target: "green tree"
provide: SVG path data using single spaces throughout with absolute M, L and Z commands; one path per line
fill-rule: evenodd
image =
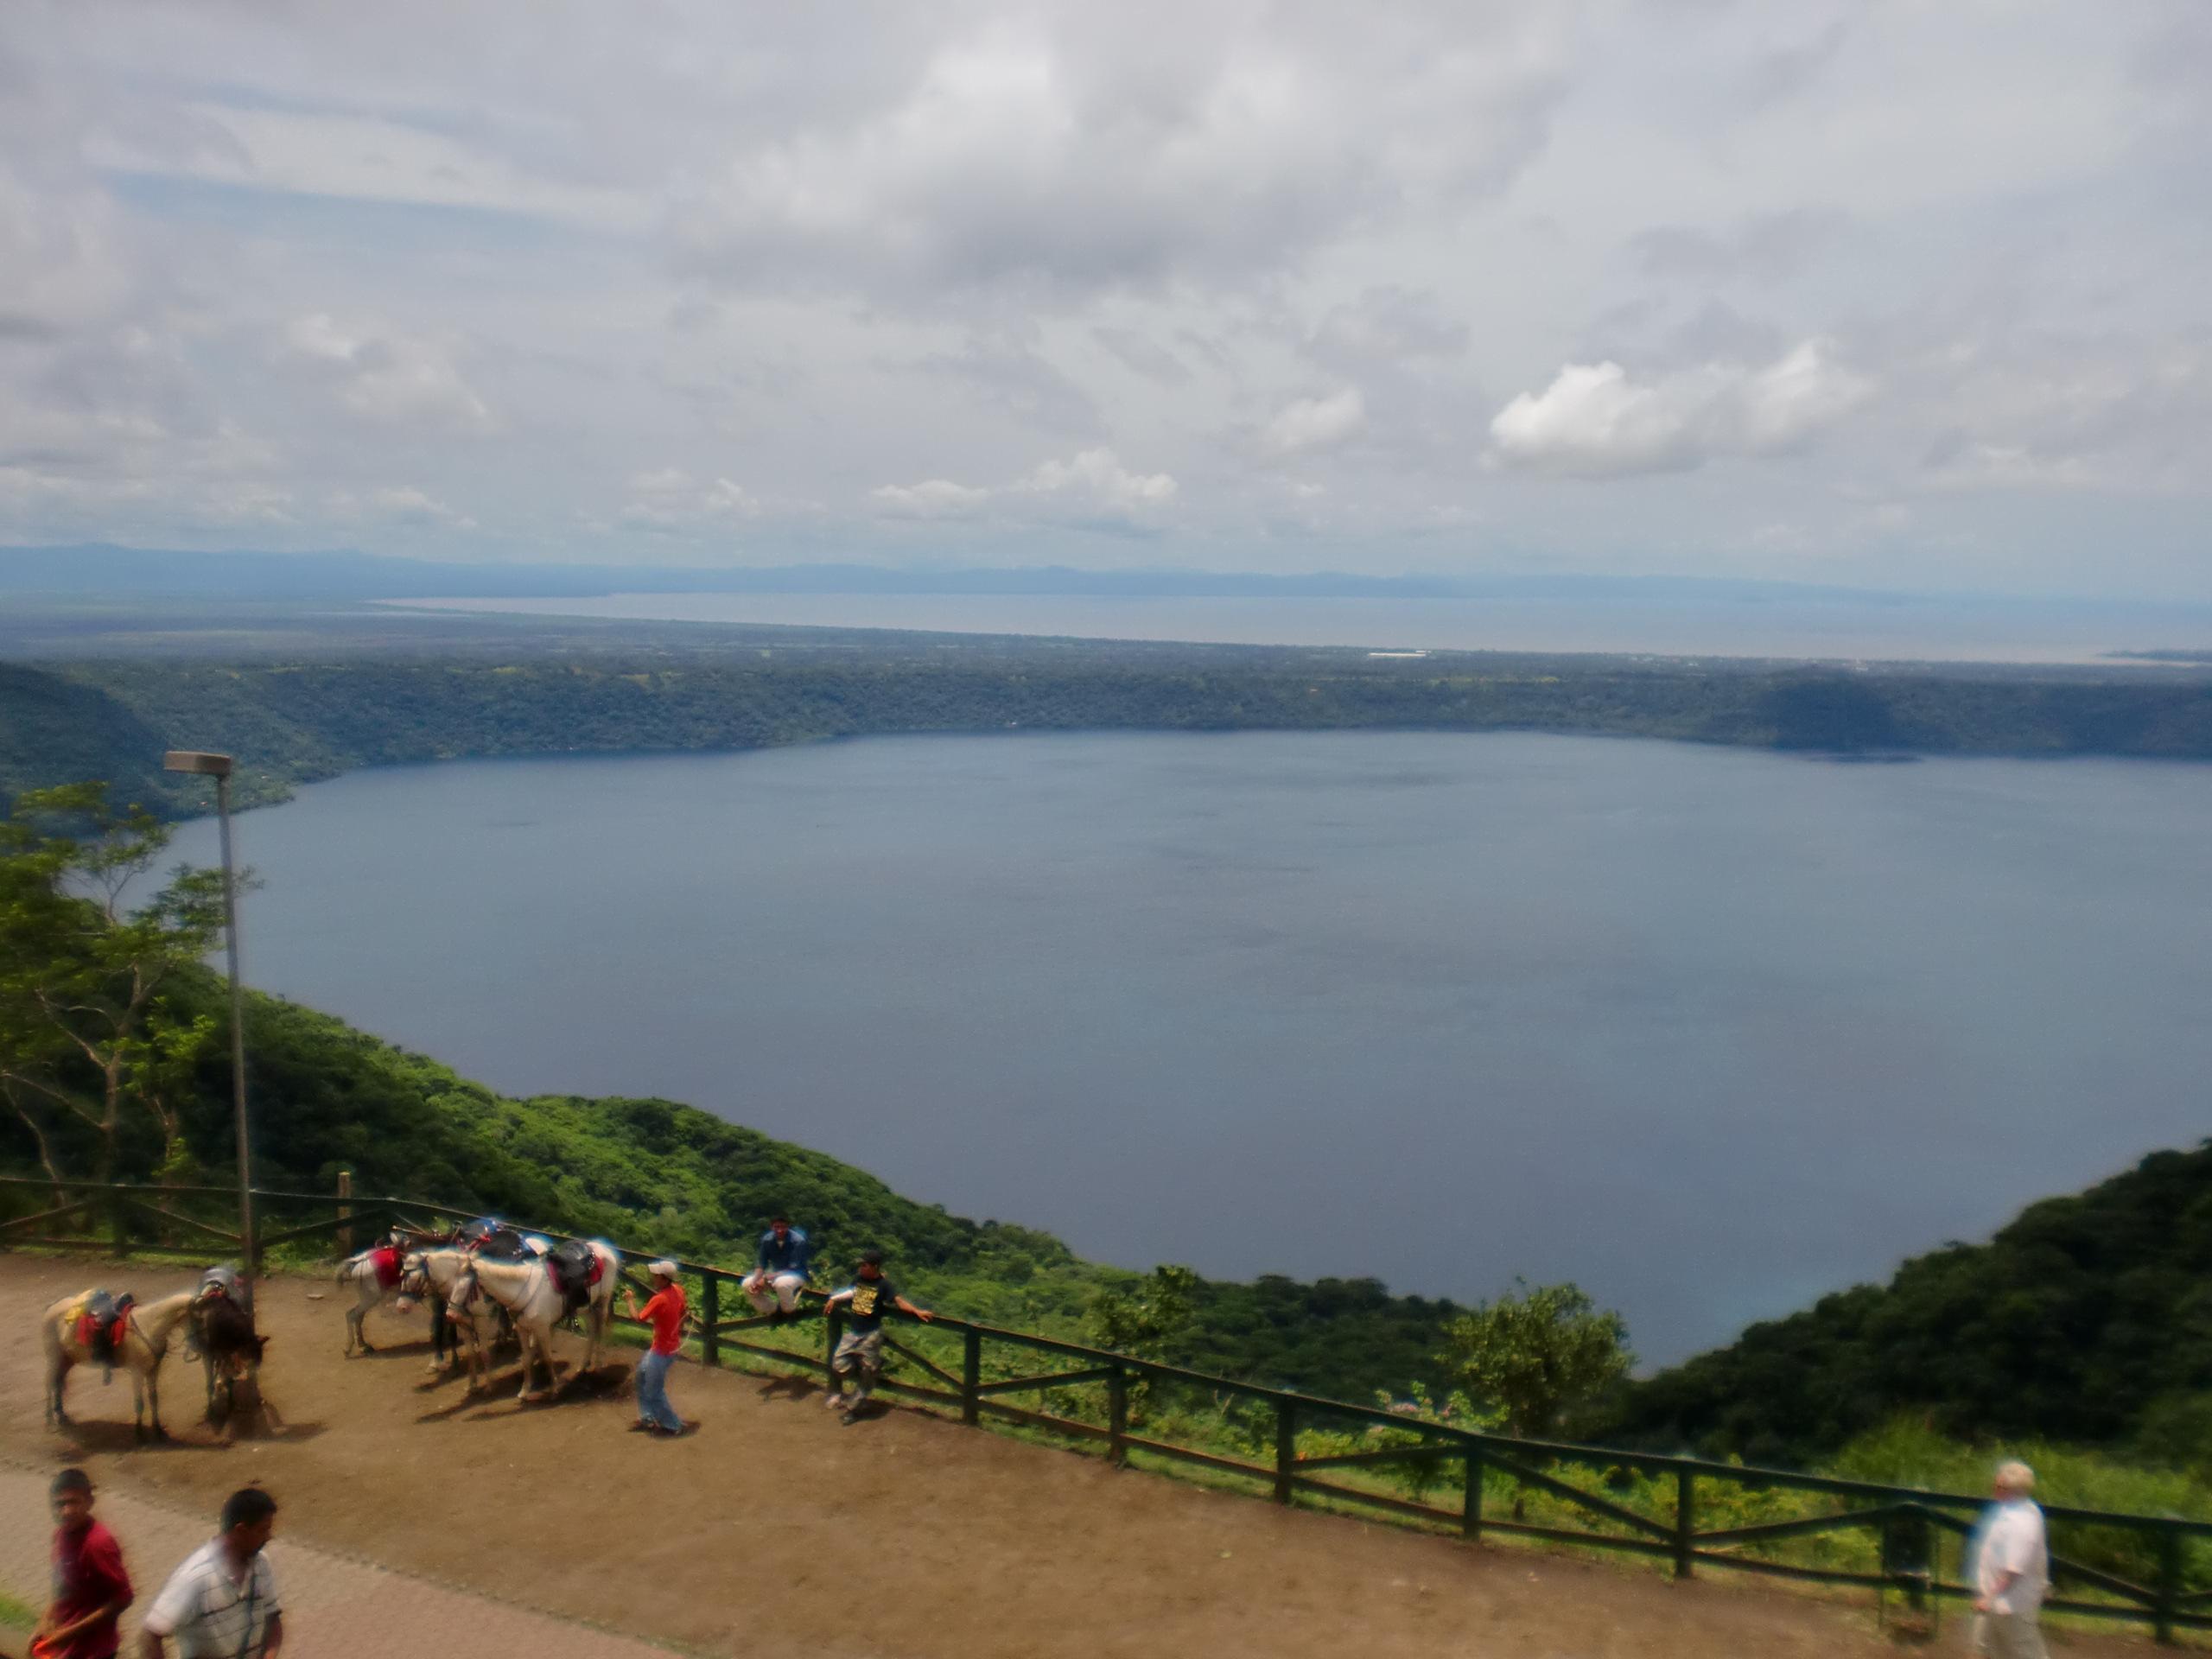
M 1449 1324 L 1439 1360 L 1472 1399 L 1491 1402 L 1502 1414 L 1510 1433 L 1539 1437 L 1555 1433 L 1565 1413 L 1594 1400 L 1625 1376 L 1632 1363 L 1624 1325 L 1618 1313 L 1599 1311 L 1586 1294 L 1571 1283 L 1534 1287 L 1516 1280 L 1517 1290 L 1460 1315 Z
M 162 994 L 179 974 L 200 961 L 219 938 L 224 915 L 220 873 L 181 867 L 142 906 L 126 905 L 127 891 L 156 864 L 169 842 L 170 829 L 139 806 L 115 810 L 102 783 L 87 783 L 25 793 L 0 827 L 0 1094 L 32 1137 L 47 1174 L 59 1184 L 71 1150 L 87 1147 L 93 1177 L 104 1180 L 118 1173 L 129 1107 L 143 1108 L 161 1135 L 160 1169 L 174 1173 L 188 1162 L 179 1096 L 219 1030 L 211 1018 L 171 1018 Z
M 1193 1324 L 1196 1296 L 1202 1282 L 1198 1273 L 1186 1267 L 1162 1264 L 1130 1288 L 1109 1287 L 1099 1292 L 1090 1300 L 1086 1322 L 1088 1333 L 1094 1345 L 1138 1357 L 1166 1360 L 1176 1351 Z

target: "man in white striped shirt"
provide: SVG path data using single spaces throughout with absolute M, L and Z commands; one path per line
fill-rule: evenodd
M 276 1659 L 284 1640 L 282 1609 L 272 1569 L 264 1550 L 272 1533 L 276 1504 L 264 1490 L 250 1486 L 235 1492 L 222 1507 L 219 1534 L 192 1554 L 172 1574 L 142 1624 L 142 1659 L 165 1659 L 165 1637 L 174 1640 L 176 1659 Z

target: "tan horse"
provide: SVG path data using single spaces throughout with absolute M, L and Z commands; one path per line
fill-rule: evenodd
M 152 1438 L 162 1441 L 169 1438 L 159 1418 L 158 1376 L 171 1340 L 186 1319 L 200 1293 L 188 1291 L 130 1308 L 115 1360 L 130 1373 L 134 1396 L 134 1435 L 142 1441 L 147 1435 L 147 1419 L 150 1415 Z M 93 1292 L 86 1290 L 53 1304 L 42 1315 L 41 1330 L 47 1365 L 47 1421 L 50 1427 L 67 1427 L 71 1424 L 64 1406 L 64 1387 L 68 1371 L 74 1365 L 99 1363 L 78 1337 L 78 1319 Z

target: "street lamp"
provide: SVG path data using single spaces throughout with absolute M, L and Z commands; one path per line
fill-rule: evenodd
M 232 1014 L 232 1051 L 239 1197 L 240 1238 L 244 1259 L 245 1298 L 250 1306 L 257 1267 L 251 1192 L 250 1139 L 244 1044 L 236 884 L 232 848 L 229 786 L 234 762 L 229 754 L 174 750 L 164 754 L 165 771 L 210 776 L 215 779 L 223 873 L 227 963 Z

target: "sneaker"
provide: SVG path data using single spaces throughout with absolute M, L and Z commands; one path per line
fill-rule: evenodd
M 632 1433 L 645 1432 L 649 1433 L 656 1431 L 658 1426 L 642 1418 L 628 1425 L 628 1431 Z
M 827 1409 L 845 1409 L 846 1403 L 842 1390 L 833 1390 L 825 1395 L 823 1404 Z
M 842 1415 L 841 1421 L 844 1427 L 852 1427 L 861 1420 L 858 1409 L 847 1409 Z

